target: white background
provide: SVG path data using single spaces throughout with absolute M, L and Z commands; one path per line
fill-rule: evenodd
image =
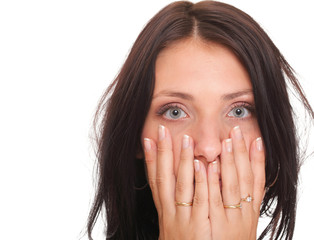
M 78 239 L 84 227 L 92 197 L 93 189 L 92 173 L 95 160 L 89 135 L 93 116 L 98 100 L 108 84 L 114 78 L 125 59 L 132 44 L 147 21 L 160 9 L 171 1 L 104 1 L 57 0 L 51 1 L 22 1 L 8 0 L 0 2 L 0 155 L 0 239 L 30 239 L 35 240 Z M 314 104 L 313 91 L 313 69 L 314 41 L 313 30 L 314 16 L 311 1 L 277 0 L 252 1 L 246 0 L 230 0 L 226 1 L 247 12 L 262 25 L 299 75 L 300 80 L 313 107 Z M 311 157 L 304 165 L 301 172 L 298 212 L 294 239 L 308 239 L 313 235 L 312 218 L 314 216 L 312 183 L 314 179 L 314 165 Z

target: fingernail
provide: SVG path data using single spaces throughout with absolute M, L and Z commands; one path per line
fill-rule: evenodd
M 195 171 L 198 172 L 199 172 L 200 169 L 199 160 L 195 159 L 194 162 Z
M 165 137 L 165 127 L 163 125 L 159 125 L 158 131 L 159 135 L 159 140 L 163 140 Z
M 239 126 L 237 126 L 233 128 L 234 132 L 235 138 L 240 140 L 241 138 L 242 140 L 243 135 L 242 137 L 242 133 Z
M 227 151 L 227 152 L 231 153 L 232 151 L 232 139 L 228 138 L 230 139 L 227 139 L 223 142 L 225 142 L 225 147 Z
M 210 163 L 210 165 L 212 169 L 212 170 L 214 173 L 218 172 L 218 170 L 217 161 L 214 161 Z
M 256 139 L 256 144 L 258 151 L 262 151 L 263 149 L 263 147 L 262 138 L 260 137 Z
M 144 147 L 146 152 L 150 151 L 151 150 L 151 146 L 150 139 L 148 138 L 144 138 Z
M 189 136 L 188 135 L 184 135 L 183 137 L 182 144 L 183 148 L 185 149 L 189 147 L 189 141 L 190 143 L 189 138 Z

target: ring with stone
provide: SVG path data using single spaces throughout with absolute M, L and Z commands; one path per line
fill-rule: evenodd
M 244 198 L 241 198 L 241 201 L 250 203 L 251 202 L 255 199 L 251 196 L 250 195 L 249 193 L 248 196 Z

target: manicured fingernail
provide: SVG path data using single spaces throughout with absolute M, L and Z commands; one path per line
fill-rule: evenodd
M 243 135 L 242 137 L 242 133 L 239 126 L 237 126 L 233 128 L 235 137 L 237 138 L 235 139 L 240 139 L 238 140 L 242 139 Z
M 163 140 L 165 137 L 165 127 L 163 125 L 159 125 L 158 131 L 159 135 L 159 140 Z
M 198 172 L 199 172 L 200 169 L 199 160 L 195 159 L 194 162 L 195 171 Z
M 217 161 L 214 161 L 210 163 L 211 167 L 213 172 L 216 173 L 218 170 Z
M 151 143 L 149 138 L 144 138 L 144 147 L 146 152 L 150 151 L 151 149 Z
M 225 149 L 228 151 L 226 152 L 230 152 L 231 154 L 232 150 L 232 139 L 228 138 L 230 139 L 227 139 L 223 142 L 225 142 Z
M 183 148 L 185 149 L 189 147 L 189 141 L 190 143 L 189 138 L 189 136 L 188 135 L 184 135 L 183 137 L 182 144 Z
M 262 138 L 260 137 L 256 139 L 256 144 L 258 151 L 262 151 L 263 149 L 263 147 Z

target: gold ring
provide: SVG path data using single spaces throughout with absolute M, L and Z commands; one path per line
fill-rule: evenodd
M 242 207 L 242 205 L 240 201 L 238 204 L 234 205 L 224 205 L 224 208 L 231 209 L 243 208 Z
M 193 202 L 186 202 L 188 203 L 182 202 L 176 202 L 176 204 L 175 202 L 176 206 L 182 206 L 186 207 L 194 205 L 193 204 Z
M 255 199 L 251 196 L 250 195 L 249 193 L 248 196 L 244 198 L 241 198 L 241 201 L 250 203 L 251 202 Z

